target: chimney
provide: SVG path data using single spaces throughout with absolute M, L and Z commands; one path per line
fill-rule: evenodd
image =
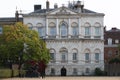
M 58 6 L 56 2 L 54 5 L 54 9 L 58 8 Z
M 46 9 L 49 10 L 49 1 L 47 0 L 46 3 Z
M 34 11 L 39 10 L 41 9 L 41 5 L 34 5 Z

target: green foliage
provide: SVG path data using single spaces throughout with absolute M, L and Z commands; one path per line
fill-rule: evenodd
M 21 61 L 22 62 L 24 63 L 26 61 L 33 60 L 37 61 L 44 60 L 46 64 L 49 62 L 50 58 L 49 52 L 44 41 L 40 39 L 37 31 L 28 29 L 28 27 L 27 26 L 22 24 L 23 23 L 17 23 L 14 25 L 8 25 L 4 26 L 3 33 L 4 34 L 0 35 L 0 55 L 3 55 L 1 56 L 0 57 L 1 60 L 0 61 L 9 61 L 13 63 L 17 63 L 19 62 L 19 58 L 22 58 Z
M 106 72 L 101 70 L 100 68 L 96 68 L 94 73 L 96 77 L 97 76 L 105 76 L 106 74 Z
M 109 61 L 110 65 L 112 63 L 120 63 L 120 59 L 118 58 L 114 58 Z

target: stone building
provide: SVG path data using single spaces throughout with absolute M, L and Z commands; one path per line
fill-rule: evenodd
M 47 44 L 47 48 L 50 50 L 51 60 L 48 65 L 46 71 L 46 75 L 93 75 L 95 68 L 99 68 L 103 70 L 104 70 L 104 28 L 103 30 L 104 26 L 104 14 L 102 13 L 98 13 L 84 8 L 84 3 L 83 5 L 81 1 L 71 2 L 69 2 L 68 6 L 64 6 L 63 4 L 60 8 L 57 4 L 55 4 L 53 9 L 50 8 L 50 2 L 48 1 L 46 1 L 46 9 L 43 9 L 42 10 L 41 5 L 35 5 L 34 7 L 34 11 L 30 13 L 26 14 L 23 15 L 23 23 L 28 25 L 30 29 L 38 31 L 41 38 L 44 39 Z

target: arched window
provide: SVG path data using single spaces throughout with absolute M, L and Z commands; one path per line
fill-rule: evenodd
M 65 22 L 62 22 L 61 26 L 60 24 L 60 34 L 62 38 L 67 37 L 68 33 L 67 24 Z
M 78 36 L 79 29 L 78 28 L 78 24 L 74 22 L 75 23 L 72 23 L 71 27 L 72 25 L 72 35 L 74 36 Z
M 85 51 L 85 62 L 88 62 L 86 63 L 90 62 L 90 51 L 91 50 L 87 49 Z
M 34 29 L 33 28 L 33 27 L 32 23 L 28 23 L 27 25 L 30 30 Z
M 56 28 L 55 23 L 51 22 L 49 25 L 49 32 L 50 36 L 56 36 Z
M 77 56 L 78 58 L 78 53 L 77 49 L 73 49 L 72 51 L 73 55 L 72 57 L 73 61 L 77 61 L 78 60 Z
M 100 53 L 101 53 L 100 49 L 95 49 L 94 54 L 95 52 L 95 62 L 99 62 L 100 60 Z
M 44 37 L 45 35 L 45 27 L 43 27 L 43 24 L 39 23 L 35 26 L 37 26 L 39 35 L 40 37 Z
M 101 34 L 101 27 L 100 23 L 95 23 L 95 36 L 100 36 Z
M 61 62 L 66 62 L 67 60 L 68 54 L 68 50 L 67 49 L 63 47 L 63 48 L 60 49 L 61 58 Z
M 51 62 L 55 61 L 55 50 L 54 49 L 50 49 L 50 52 Z
M 91 25 L 89 23 L 85 23 L 85 38 L 90 38 L 91 32 Z

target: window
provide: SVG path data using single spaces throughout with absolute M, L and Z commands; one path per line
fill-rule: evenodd
M 61 56 L 61 62 L 66 62 L 67 61 L 68 51 L 67 49 L 63 47 L 64 48 L 61 48 L 59 52 L 60 52 Z
M 90 69 L 88 68 L 87 67 L 85 72 L 88 73 L 86 74 L 90 73 Z
M 66 53 L 62 53 L 62 57 L 61 55 L 62 61 L 66 61 Z
M 88 61 L 90 60 L 90 57 L 89 53 L 85 53 L 85 60 Z
M 33 26 L 31 23 L 29 23 L 27 24 L 29 29 L 32 30 Z
M 77 60 L 77 53 L 73 53 L 73 60 Z
M 112 39 L 110 38 L 108 38 L 108 45 L 112 45 Z
M 72 29 L 73 31 L 72 32 L 73 36 L 78 36 L 78 27 L 73 27 Z
M 55 75 L 55 69 L 53 68 L 51 68 L 51 75 Z
M 112 55 L 112 51 L 108 51 L 108 56 L 111 57 Z
M 55 23 L 51 22 L 49 25 L 49 30 L 50 36 L 55 36 L 56 34 L 56 27 Z
M 51 60 L 55 60 L 55 53 L 50 53 Z
M 74 36 L 78 36 L 78 30 L 79 32 L 78 25 L 76 22 L 73 22 L 71 26 L 72 26 L 72 35 Z
M 56 36 L 56 28 L 54 27 L 50 27 L 50 35 L 52 36 Z
M 0 26 L 0 34 L 2 34 L 3 30 L 2 26 Z
M 67 36 L 68 31 L 67 33 L 67 27 L 65 23 L 62 23 L 60 27 L 60 31 L 61 37 L 63 37 Z
M 120 42 L 119 41 L 117 38 L 115 41 L 116 44 Z
M 101 33 L 100 28 L 101 27 L 95 27 L 95 34 L 96 36 L 100 36 L 100 31 Z
M 38 32 L 40 37 L 46 36 L 45 35 L 45 29 L 42 27 L 38 27 Z
M 90 27 L 85 27 L 85 36 L 90 36 Z
M 78 72 L 77 68 L 73 68 L 73 75 L 77 75 L 77 70 Z
M 95 53 L 95 60 L 98 61 L 99 61 L 99 53 Z

